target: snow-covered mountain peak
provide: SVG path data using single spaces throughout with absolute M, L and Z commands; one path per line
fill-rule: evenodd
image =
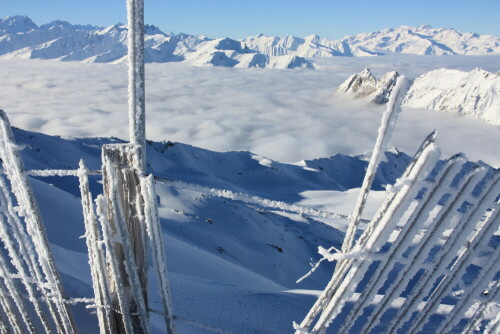
M 153 25 L 146 24 L 144 27 L 144 31 L 145 35 L 159 35 L 171 37 L 175 35 L 174 33 L 170 32 L 164 33 L 166 32 L 161 31 L 157 26 Z
M 102 35 L 113 33 L 113 34 L 119 32 L 117 33 L 123 32 L 127 30 L 127 26 L 123 24 L 119 23 L 112 25 L 104 28 L 98 31 L 97 34 Z
M 57 20 L 50 22 L 42 25 L 38 28 L 47 30 L 57 28 L 63 28 L 69 30 L 80 30 L 93 31 L 97 30 L 102 29 L 102 27 L 86 24 L 88 25 L 74 25 L 67 21 Z
M 214 48 L 217 50 L 232 50 L 243 53 L 241 42 L 232 39 L 225 37 L 227 38 L 218 39 L 214 41 L 215 43 Z
M 388 72 L 379 80 L 376 79 L 368 68 L 366 68 L 359 73 L 353 75 L 343 82 L 337 89 L 338 92 L 345 94 L 352 95 L 356 97 L 369 97 L 372 102 L 379 104 L 386 103 L 399 75 L 397 71 Z
M 346 94 L 353 94 L 358 97 L 366 96 L 372 93 L 376 88 L 376 80 L 369 68 L 365 68 L 364 70 L 359 73 L 352 75 L 337 88 L 337 91 Z
M 428 24 L 423 24 L 419 26 L 418 29 L 421 30 L 432 29 L 432 27 Z
M 320 36 L 316 34 L 312 34 L 310 35 L 305 37 L 304 39 L 306 42 L 315 43 L 319 43 L 321 38 L 320 37 Z
M 17 33 L 25 33 L 38 28 L 38 27 L 29 17 L 25 16 L 15 15 L 17 16 L 8 16 L 4 19 L 0 19 L 0 33 L 16 34 Z
M 301 38 L 292 36 L 276 37 L 261 34 L 240 40 L 225 38 L 215 40 L 204 36 L 194 36 L 187 34 L 166 33 L 153 25 L 145 25 L 145 34 L 146 62 L 188 61 L 194 64 L 202 64 L 210 66 L 267 67 L 277 64 L 286 68 L 293 67 L 297 64 L 307 67 L 313 67 L 306 58 L 345 56 L 376 56 L 395 53 L 426 55 L 469 55 L 500 54 L 500 40 L 493 36 L 481 36 L 471 33 L 463 34 L 453 29 L 435 28 L 425 25 L 417 27 L 405 26 L 349 36 L 339 40 L 329 40 L 314 34 Z M 124 60 L 127 46 L 127 26 L 121 23 L 105 27 L 97 27 L 89 25 L 74 25 L 65 21 L 54 21 L 39 27 L 26 16 L 14 16 L 0 19 L 0 55 L 9 58 L 25 58 L 54 59 L 93 62 L 115 62 Z M 272 57 L 283 57 L 272 61 Z

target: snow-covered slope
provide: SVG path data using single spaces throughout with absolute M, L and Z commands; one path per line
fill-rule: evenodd
M 449 111 L 456 111 L 461 115 L 474 117 L 482 119 L 489 123 L 493 124 L 500 125 L 500 72 L 491 73 L 478 68 L 469 72 L 446 69 L 440 69 L 428 72 L 415 79 L 404 100 L 404 105 L 413 108 Z
M 57 59 L 65 61 L 110 62 L 124 62 L 127 51 L 127 27 L 121 23 L 104 28 L 90 26 L 72 25 L 67 22 L 55 21 L 44 25 L 38 26 L 26 16 L 15 16 L 0 19 L 0 56 L 11 58 Z M 291 68 L 298 67 L 313 67 L 306 59 L 275 57 L 261 54 L 256 51 L 243 48 L 241 42 L 227 38 L 212 40 L 203 36 L 194 36 L 186 34 L 179 34 L 165 33 L 153 25 L 145 25 L 145 56 L 147 62 L 160 62 L 187 61 L 195 65 L 206 66 Z
M 413 80 L 402 104 L 411 108 L 457 112 L 460 116 L 468 116 L 478 118 L 495 125 L 500 125 L 500 72 L 492 73 L 477 68 L 469 72 L 449 69 L 438 69 L 425 73 Z M 377 81 L 368 68 L 351 76 L 338 86 L 337 91 L 357 98 L 366 97 L 370 98 L 373 103 L 385 103 L 395 80 L 398 76 L 397 72 L 389 72 Z
M 332 198 L 335 191 L 359 188 L 367 162 L 363 156 L 354 157 L 342 155 L 308 161 L 297 164 L 284 164 L 247 152 L 214 152 L 179 143 L 161 142 L 148 142 L 148 168 L 157 178 L 157 189 L 161 222 L 164 233 L 175 313 L 180 333 L 212 333 L 214 328 L 236 333 L 259 333 L 262 323 L 266 322 L 266 333 L 285 333 L 291 330 L 293 321 L 302 318 L 312 303 L 317 290 L 322 289 L 331 275 L 332 265 L 325 263 L 308 279 L 299 284 L 294 282 L 310 269 L 310 264 L 318 260 L 317 247 L 340 247 L 347 216 L 299 205 L 304 193 L 330 191 Z M 79 237 L 84 233 L 77 180 L 73 177 L 36 177 L 32 182 L 45 222 L 48 235 L 66 290 L 71 298 L 93 296 L 84 240 Z M 22 154 L 27 169 L 74 169 L 82 157 L 91 169 L 100 169 L 100 149 L 103 144 L 122 142 L 115 138 L 103 138 L 67 139 L 14 129 L 17 142 L 24 147 Z M 409 161 L 408 155 L 395 151 L 387 152 L 375 180 L 374 188 L 379 190 L 399 176 Z M 97 322 L 94 315 L 79 304 L 74 307 L 79 327 L 83 333 L 95 333 Z M 95 197 L 102 189 L 99 176 L 91 176 L 91 191 Z M 151 308 L 160 309 L 160 301 L 155 293 L 151 293 Z M 162 328 L 161 319 L 153 317 L 153 327 Z

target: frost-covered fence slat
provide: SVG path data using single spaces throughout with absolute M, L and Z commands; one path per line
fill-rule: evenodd
M 146 144 L 145 123 L 145 82 L 144 59 L 144 0 L 127 0 L 128 36 L 128 73 L 129 77 L 128 88 L 129 122 L 130 142 L 142 147 L 145 155 Z M 143 155 L 140 162 L 140 170 L 145 174 L 145 160 Z
M 390 248 L 379 261 L 377 268 L 366 285 L 366 286 L 354 304 L 343 326 L 340 331 L 342 333 L 348 331 L 353 323 L 358 312 L 370 303 L 384 283 L 387 276 L 392 269 L 396 261 L 400 260 L 402 251 L 406 249 L 403 245 L 411 240 L 416 232 L 420 229 L 423 222 L 421 218 L 420 223 L 417 219 L 421 217 L 426 218 L 426 214 L 435 207 L 441 196 L 438 195 L 438 185 L 442 184 L 449 185 L 452 181 L 456 174 L 462 167 L 465 160 L 460 156 L 455 156 L 448 160 L 444 166 L 435 177 L 437 182 L 427 184 L 427 190 L 418 201 L 406 223 L 402 226 L 396 239 L 392 244 Z M 399 220 L 400 215 L 394 215 L 395 219 Z
M 414 237 L 428 225 L 428 227 L 414 249 L 410 248 L 411 244 L 407 244 L 399 247 L 400 254 L 397 262 L 402 263 L 405 265 L 391 280 L 394 282 L 383 297 L 381 301 L 376 304 L 374 309 L 365 323 L 361 333 L 368 333 L 371 329 L 380 323 L 381 315 L 390 307 L 392 302 L 405 290 L 411 280 L 424 265 L 424 261 L 426 260 L 439 239 L 442 235 L 446 228 L 450 228 L 449 223 L 453 221 L 453 216 L 466 197 L 483 177 L 486 171 L 480 168 L 474 168 L 462 178 L 454 190 L 450 193 L 451 188 L 445 183 L 438 190 L 434 205 L 429 206 L 420 220 L 416 222 L 405 222 L 415 226 L 412 233 Z M 450 194 L 445 206 L 438 205 L 439 199 L 446 194 Z M 387 268 L 386 275 L 390 273 L 391 268 Z M 403 257 L 406 251 L 408 259 Z
M 473 333 L 483 320 L 484 318 L 484 313 L 488 306 L 494 301 L 498 301 L 500 297 L 500 282 L 497 282 L 490 294 L 480 302 L 475 311 L 463 333 L 468 334 Z M 498 329 L 500 328 L 499 315 L 497 314 L 496 318 L 487 325 L 484 332 L 486 334 L 495 334 L 499 333 Z
M 493 210 L 479 231 L 475 235 L 473 240 L 468 243 L 465 249 L 455 262 L 449 273 L 445 276 L 436 289 L 428 299 L 423 309 L 419 312 L 410 329 L 416 329 L 417 331 L 423 327 L 430 315 L 436 311 L 440 300 L 452 291 L 450 290 L 459 283 L 466 270 L 472 263 L 477 253 L 478 249 L 484 249 L 489 242 L 492 235 L 499 228 L 498 210 Z M 471 284 L 468 292 L 474 294 L 478 292 L 477 288 L 480 286 L 480 280 L 488 280 L 488 271 L 492 270 L 492 275 L 496 274 L 498 270 L 498 262 L 499 249 L 497 249 L 495 255 L 491 257 L 491 262 L 487 264 L 482 268 L 480 278 Z M 460 302 L 454 306 L 460 308 Z M 488 266 L 492 266 L 491 270 Z M 489 277 L 491 280 L 493 277 Z
M 90 173 L 81 159 L 77 174 L 79 178 L 80 189 L 84 220 L 86 242 L 88 251 L 91 274 L 96 304 L 99 326 L 101 334 L 115 333 L 114 319 L 112 316 L 112 306 L 108 280 L 106 274 L 106 266 L 103 251 L 99 244 L 101 237 L 94 210 L 91 194 L 89 188 L 88 173 Z
M 309 328 L 315 319 L 321 312 L 323 308 L 334 293 L 339 284 L 339 280 L 348 266 L 345 261 L 340 260 L 338 262 L 333 276 L 319 298 L 310 310 L 302 322 L 297 328 Z M 434 144 L 436 136 L 436 131 L 434 131 L 429 135 L 427 136 L 419 148 L 405 171 L 401 177 L 404 180 L 408 178 L 415 168 L 419 166 L 417 163 L 423 161 L 422 156 L 426 156 L 429 152 L 429 150 L 434 150 Z M 392 191 L 387 197 L 375 215 L 370 224 L 367 225 L 365 231 L 357 242 L 359 245 L 363 245 L 366 241 L 366 237 L 370 235 L 374 227 L 378 225 L 379 222 L 387 211 L 397 193 Z M 299 329 L 296 334 L 300 333 Z
M 48 242 L 40 212 L 28 179 L 24 173 L 24 166 L 15 141 L 9 121 L 4 111 L 0 109 L 0 157 L 2 160 L 4 169 L 10 181 L 13 192 L 22 211 L 27 227 L 27 231 L 33 241 L 37 255 L 37 259 L 47 281 L 47 285 L 51 292 L 52 299 L 57 309 L 57 318 L 56 325 L 62 327 L 64 333 L 75 333 L 76 329 L 69 306 L 63 302 L 66 298 L 63 288 Z
M 0 206 L 3 208 L 2 213 L 5 218 L 5 222 L 2 218 L 0 226 L 0 239 L 2 240 L 15 267 L 18 272 L 28 294 L 29 300 L 33 305 L 35 312 L 39 319 L 45 331 L 50 331 L 50 327 L 48 318 L 51 318 L 56 326 L 59 322 L 56 307 L 50 296 L 51 291 L 46 288 L 47 282 L 36 259 L 36 255 L 29 237 L 24 229 L 23 225 L 10 196 L 10 191 L 7 186 L 3 176 L 0 176 Z M 41 305 L 43 300 L 49 311 L 49 317 L 45 316 L 45 308 Z M 37 290 L 41 292 L 42 295 L 40 299 Z M 63 330 L 58 326 L 60 332 Z
M 44 311 L 32 282 L 30 282 L 30 276 L 27 272 L 24 262 L 17 252 L 17 246 L 15 242 L 9 234 L 7 224 L 3 216 L 0 216 L 0 238 L 4 244 L 15 268 L 18 272 L 25 287 L 28 293 L 29 301 L 33 304 L 36 314 L 44 327 L 45 331 L 50 331 L 50 328 L 45 317 Z M 30 333 L 34 333 L 35 331 L 34 327 L 28 314 L 28 312 L 22 300 L 20 306 L 16 301 L 16 304 L 24 322 L 27 326 Z M 0 265 L 5 268 L 3 259 Z
M 28 313 L 22 298 L 18 291 L 11 274 L 8 270 L 7 264 L 3 254 L 0 251 L 0 298 L 2 305 L 2 307 L 9 321 L 5 324 L 8 329 L 9 323 L 15 333 L 21 334 L 25 332 L 25 326 L 30 333 L 36 332 L 29 318 Z M 20 313 L 21 319 L 18 317 Z
M 398 116 L 401 110 L 401 104 L 407 88 L 407 81 L 403 75 L 397 81 L 391 94 L 386 110 L 383 115 L 374 149 L 371 156 L 355 207 L 350 217 L 347 232 L 342 247 L 342 252 L 347 252 L 351 250 L 353 244 L 356 231 L 372 184 L 376 174 L 377 169 L 386 146 L 390 138 Z
M 167 331 L 168 334 L 176 334 L 176 329 L 173 317 L 173 313 L 170 292 L 163 239 L 163 235 L 161 229 L 156 198 L 156 193 L 154 189 L 154 180 L 152 174 L 147 177 L 141 177 L 141 189 L 145 204 L 145 218 L 147 226 L 147 230 L 153 254 L 153 258 L 156 270 L 158 284 L 160 289 L 160 295 L 162 300 L 164 317 Z
M 422 155 L 411 172 L 406 179 L 400 179 L 396 183 L 400 189 L 380 221 L 375 222 L 371 222 L 354 247 L 352 251 L 355 256 L 352 267 L 345 267 L 345 274 L 338 278 L 341 282 L 339 288 L 332 297 L 324 309 L 322 314 L 313 328 L 313 333 L 316 333 L 327 328 L 332 320 L 338 315 L 348 299 L 354 288 L 368 269 L 371 255 L 375 255 L 378 251 L 386 242 L 389 234 L 395 229 L 401 215 L 405 213 L 408 207 L 418 193 L 418 190 L 426 184 L 426 179 L 439 156 L 439 151 L 435 145 L 430 145 L 427 149 L 427 153 Z M 368 255 L 364 260 L 362 255 Z
M 395 316 L 399 320 L 396 322 L 392 322 L 389 327 L 389 332 L 396 330 L 402 326 L 409 320 L 416 310 L 413 310 L 419 305 L 418 301 L 426 291 L 431 291 L 433 285 L 444 272 L 447 272 L 447 268 L 454 260 L 459 252 L 460 248 L 468 242 L 470 238 L 470 234 L 466 229 L 470 229 L 476 226 L 475 222 L 479 222 L 500 191 L 499 183 L 498 176 L 492 178 L 492 180 L 484 185 L 484 194 L 478 201 L 479 203 L 471 213 L 467 219 L 471 222 L 467 224 L 459 224 L 452 232 L 448 238 L 449 239 L 435 256 L 435 264 L 427 269 L 407 297 Z M 484 221 L 479 233 L 484 233 L 486 226 Z M 470 248 L 466 247 L 463 252 L 469 252 Z M 478 237 L 477 233 L 474 238 Z
M 319 299 L 323 298 L 322 314 L 311 330 L 312 319 L 295 327 L 297 333 L 323 333 L 338 316 L 343 317 L 337 333 L 370 333 L 380 325 L 380 320 L 403 299 L 403 305 L 398 307 L 395 315 L 391 313 L 392 320 L 384 326 L 387 333 L 405 332 L 416 333 L 424 329 L 443 301 L 458 286 L 464 291 L 456 300 L 449 313 L 443 315 L 445 320 L 437 324 L 437 332 L 447 332 L 453 329 L 466 318 L 465 313 L 477 308 L 465 332 L 490 321 L 487 328 L 493 329 L 497 325 L 495 319 L 484 318 L 484 311 L 492 302 L 497 301 L 498 283 L 493 279 L 499 275 L 499 248 L 490 239 L 498 231 L 500 222 L 499 214 L 500 172 L 484 165 L 471 166 L 461 155 L 456 155 L 446 162 L 435 166 L 430 179 L 413 182 L 405 175 L 388 191 L 395 191 L 396 195 L 389 194 L 390 203 L 381 207 L 349 253 L 331 254 L 321 252 L 326 258 L 341 260 L 332 280 L 339 282 L 328 286 L 331 296 L 325 290 Z M 466 284 L 463 278 L 479 255 L 488 258 L 479 270 L 479 275 Z M 489 290 L 489 294 L 481 295 L 483 290 Z
M 390 222 L 390 218 L 394 213 L 398 211 L 402 203 L 413 197 L 409 192 L 411 185 L 417 182 L 422 183 L 433 165 L 439 157 L 439 152 L 434 143 L 434 136 L 430 136 L 423 144 L 415 156 L 416 158 L 410 165 L 400 180 L 402 191 L 388 195 L 392 199 L 384 203 L 379 210 L 374 219 L 370 222 L 361 236 L 356 242 L 353 253 L 372 248 L 380 235 L 380 227 Z M 309 330 L 317 316 L 322 313 L 313 330 L 317 332 L 326 327 L 332 317 L 332 313 L 336 312 L 336 304 L 340 299 L 332 297 L 337 294 L 339 289 L 344 292 L 348 288 L 346 285 L 349 281 L 351 277 L 346 277 L 352 267 L 359 269 L 359 264 L 356 265 L 357 260 L 355 256 L 350 256 L 340 260 L 332 278 L 323 292 L 299 326 L 295 326 L 296 330 L 296 334 Z M 373 232 L 378 229 L 377 233 Z
M 332 278 L 323 292 L 299 326 L 296 326 L 296 334 L 300 334 L 301 331 L 310 327 L 317 316 L 321 313 L 337 290 L 340 285 L 342 279 L 348 271 L 354 260 L 351 258 L 344 261 L 339 262 Z M 435 132 L 426 139 L 417 152 L 414 159 L 401 178 L 403 180 L 415 180 L 424 171 L 424 167 L 428 164 L 430 160 L 434 160 L 438 158 L 438 153 L 434 144 Z M 365 231 L 357 241 L 358 247 L 364 247 L 368 238 L 372 236 L 372 232 L 379 223 L 393 205 L 395 196 L 399 196 L 398 203 L 400 203 L 406 195 L 399 193 L 390 193 L 385 201 L 366 228 Z M 390 211 L 394 211 L 393 207 Z
M 0 177 L 0 204 L 4 210 L 2 212 L 8 222 L 9 228 L 2 229 L 4 235 L 3 240 L 9 250 L 9 254 L 12 259 L 15 266 L 21 276 L 21 280 L 27 290 L 29 299 L 33 305 L 35 312 L 38 316 L 43 326 L 45 331 L 50 330 L 49 319 L 51 318 L 57 327 L 59 323 L 57 308 L 51 297 L 51 290 L 47 288 L 47 281 L 38 262 L 36 253 L 30 237 L 26 232 L 16 209 L 10 195 L 10 191 L 3 177 Z M 49 313 L 49 317 L 46 317 L 43 306 L 41 304 L 42 300 L 48 308 Z M 41 298 L 38 297 L 37 289 L 42 293 Z M 62 332 L 60 325 L 57 331 Z M 14 240 L 10 241 L 11 237 Z M 35 283 L 37 287 L 33 286 Z
M 118 294 L 120 289 L 125 289 L 124 296 L 128 299 L 123 306 L 129 306 L 128 310 L 120 310 L 131 313 L 133 327 L 136 332 L 149 333 L 149 317 L 147 311 L 147 268 L 146 245 L 146 227 L 144 221 L 144 204 L 140 189 L 141 166 L 143 154 L 142 147 L 138 145 L 126 144 L 104 145 L 102 153 L 104 194 L 107 201 L 107 213 L 110 226 L 106 228 L 111 232 L 108 236 L 113 244 L 113 253 L 109 256 L 117 259 L 119 275 L 124 278 L 123 285 L 112 286 L 112 296 Z M 115 312 L 115 321 L 120 324 L 120 314 Z M 107 244 L 107 252 L 111 251 Z M 110 276 L 117 275 L 114 271 Z
M 496 264 L 500 261 L 500 249 L 496 249 L 495 255 L 491 257 L 491 262 L 489 262 L 481 272 L 482 280 L 475 280 L 471 287 L 467 289 L 456 304 L 446 320 L 438 328 L 436 332 L 446 333 L 452 330 L 452 328 L 458 324 L 461 318 L 465 317 L 465 312 L 472 307 L 477 298 L 477 294 L 481 291 L 483 299 L 481 304 L 486 305 L 493 300 L 498 300 L 498 291 L 500 283 L 498 280 L 491 290 L 488 285 L 494 278 L 494 276 L 498 274 L 498 268 L 496 268 Z M 489 294 L 485 297 L 482 291 L 486 291 L 489 290 Z M 479 312 L 482 318 L 482 312 Z M 496 226 L 498 229 L 498 222 Z

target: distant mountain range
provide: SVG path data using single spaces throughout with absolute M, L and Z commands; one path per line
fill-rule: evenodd
M 397 53 L 424 55 L 477 55 L 500 54 L 500 39 L 494 36 L 460 32 L 453 29 L 435 28 L 425 25 L 418 27 L 401 26 L 394 29 L 386 29 L 378 32 L 359 34 L 345 37 L 339 40 L 330 40 L 314 35 L 303 38 L 289 36 L 285 37 L 269 37 L 262 34 L 240 40 L 227 38 L 219 39 L 183 34 L 166 33 L 152 25 L 146 25 L 145 30 L 145 54 L 147 62 L 177 62 L 184 61 L 200 66 L 255 67 L 280 68 L 312 67 L 311 58 L 341 56 L 373 56 Z M 110 62 L 122 62 L 126 55 L 127 26 L 122 24 L 117 24 L 107 27 L 100 27 L 89 25 L 73 25 L 64 21 L 55 21 L 39 26 L 26 16 L 13 16 L 0 19 L 0 57 L 13 58 L 57 59 L 65 61 Z

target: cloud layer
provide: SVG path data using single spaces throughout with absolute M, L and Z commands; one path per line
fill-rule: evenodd
M 317 61 L 317 70 L 296 69 L 286 70 L 209 68 L 193 67 L 183 63 L 148 64 L 146 68 L 147 86 L 147 135 L 148 139 L 178 141 L 218 151 L 237 150 L 249 150 L 272 159 L 290 162 L 333 155 L 338 152 L 349 154 L 361 154 L 372 149 L 383 107 L 370 105 L 365 102 L 348 100 L 334 94 L 334 88 L 350 75 L 368 66 L 376 76 L 392 69 L 413 78 L 429 70 L 442 67 L 470 70 L 478 66 L 493 73 L 500 69 L 500 56 L 478 57 L 423 57 L 406 55 L 369 58 L 330 58 Z M 127 104 L 127 72 L 124 64 L 89 64 L 31 60 L 5 60 L 0 60 L 2 71 L 0 95 L 0 108 L 6 110 L 14 125 L 25 129 L 66 136 L 114 136 L 127 139 L 128 135 Z M 482 159 L 496 166 L 500 165 L 500 132 L 499 128 L 479 121 L 458 117 L 452 113 L 406 109 L 401 116 L 391 144 L 412 155 L 424 136 L 434 128 L 439 130 L 439 143 L 447 155 L 463 150 L 472 159 Z

